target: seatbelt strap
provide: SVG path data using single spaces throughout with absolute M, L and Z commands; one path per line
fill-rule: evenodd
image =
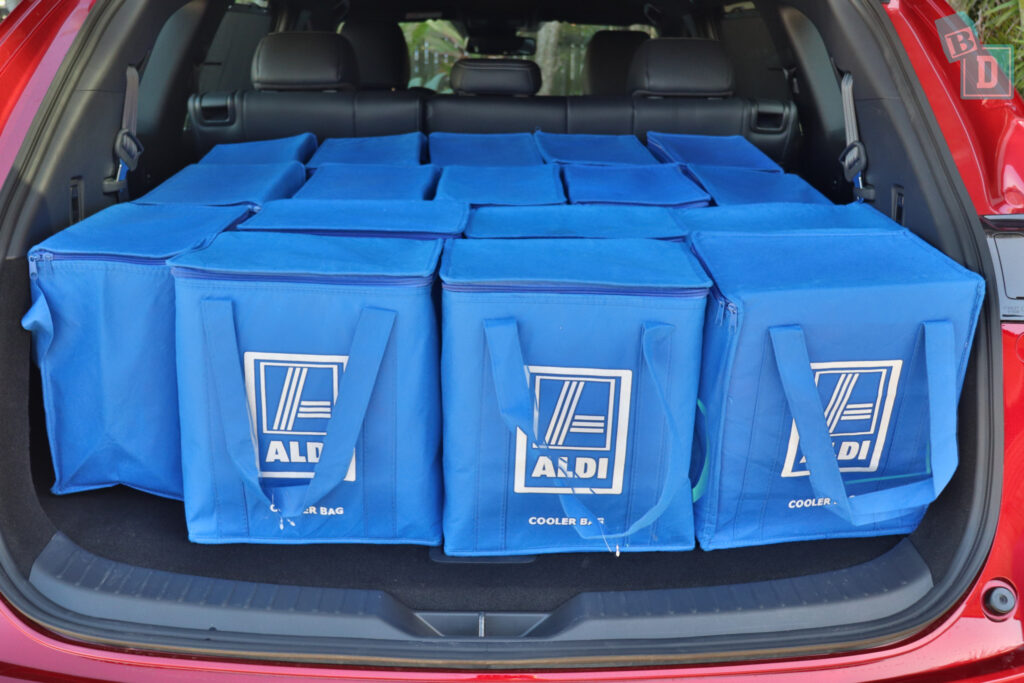
M 846 146 L 838 159 L 843 169 L 845 179 L 853 184 L 853 191 L 857 201 L 874 200 L 875 192 L 873 187 L 864 183 L 863 173 L 867 165 L 867 157 L 866 148 L 859 138 L 853 90 L 854 79 L 852 73 L 845 73 L 841 81 L 841 93 L 845 126 Z
M 136 66 L 129 65 L 126 70 L 125 96 L 122 114 L 121 128 L 116 135 L 113 147 L 114 155 L 118 165 L 114 176 L 104 179 L 102 187 L 104 193 L 121 195 L 126 190 L 128 173 L 135 170 L 144 148 L 136 136 L 140 76 Z

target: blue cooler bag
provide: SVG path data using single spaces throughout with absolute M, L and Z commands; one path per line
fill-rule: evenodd
M 383 136 L 340 138 L 327 138 L 307 164 L 307 168 L 314 169 L 326 163 L 372 164 L 387 165 L 417 165 L 421 163 L 426 142 L 426 136 L 420 132 Z
M 566 198 L 558 167 L 547 165 L 530 166 L 445 166 L 436 190 L 436 198 L 467 202 L 474 206 L 513 206 L 565 204 Z
M 778 202 L 831 204 L 830 200 L 796 174 L 772 173 L 736 168 L 712 166 L 686 165 L 686 172 L 697 180 L 707 191 L 719 206 Z
M 222 234 L 210 247 L 176 258 L 172 262 L 177 298 L 178 373 L 186 515 L 190 540 L 201 543 L 255 542 L 284 544 L 335 542 L 440 544 L 441 501 L 438 342 L 431 286 L 441 245 L 439 241 L 336 237 L 279 233 L 237 232 Z
M 573 204 L 567 205 L 481 207 L 472 211 L 464 233 L 470 238 L 621 238 L 681 239 L 685 234 L 669 208 L 657 206 L 613 205 L 590 205 Z
M 309 132 L 291 137 L 235 143 L 216 144 L 199 162 L 205 164 L 258 164 L 294 161 L 305 164 L 317 149 L 317 138 Z
M 910 533 L 951 478 L 957 465 L 956 409 L 985 282 L 906 231 L 772 233 L 764 236 L 696 233 L 691 245 L 717 284 L 706 321 L 697 452 L 691 474 L 695 481 L 697 537 L 704 550 L 813 539 Z
M 165 259 L 202 245 L 246 216 L 247 209 L 175 205 L 158 207 L 123 204 L 108 208 L 60 232 L 30 250 L 29 263 L 33 304 L 21 323 L 33 334 L 35 359 L 40 369 L 48 434 L 56 479 L 52 492 L 63 494 L 121 484 L 158 495 L 181 499 L 182 486 L 174 347 L 174 285 Z
M 462 556 L 592 551 L 684 550 L 693 548 L 692 503 L 688 473 L 708 278 L 683 244 L 651 240 L 465 240 L 448 243 L 440 274 L 444 281 L 442 378 L 444 407 L 445 553 Z
M 480 134 L 435 132 L 429 135 L 429 148 L 431 163 L 440 166 L 456 165 L 469 166 L 493 166 L 499 164 L 507 166 L 539 165 L 544 163 L 532 134 L 523 133 Z
M 464 231 L 470 211 L 468 204 L 443 200 L 312 200 L 290 199 L 270 202 L 259 212 L 240 225 L 239 230 L 257 230 L 352 236 L 385 236 L 421 239 L 438 239 L 458 237 Z
M 564 134 L 558 133 L 546 133 L 538 130 L 533 134 L 538 148 L 545 161 L 552 164 L 571 164 L 624 165 L 645 164 L 655 165 L 659 163 L 647 148 L 633 135 Z
M 662 133 L 652 131 L 647 134 L 647 146 L 654 156 L 664 162 L 743 168 L 749 170 L 782 173 L 783 169 L 763 152 L 743 137 L 739 135 L 718 136 Z
M 386 165 L 325 163 L 315 170 L 310 179 L 294 195 L 294 199 L 371 200 L 423 200 L 432 196 L 440 171 L 437 167 L 426 165 Z
M 297 161 L 284 163 L 266 164 L 232 164 L 202 163 L 189 165 L 137 200 L 137 204 L 188 204 L 218 206 L 239 205 L 257 207 L 271 200 L 289 197 L 301 187 L 306 178 L 305 167 Z
M 683 173 L 677 164 L 660 164 L 659 165 L 609 166 L 569 165 L 564 167 L 563 174 L 570 204 L 618 204 L 686 207 L 706 207 L 710 202 L 711 196 Z

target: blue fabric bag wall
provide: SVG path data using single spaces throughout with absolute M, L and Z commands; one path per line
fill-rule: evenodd
M 708 206 L 711 197 L 697 184 L 685 176 L 676 164 L 645 166 L 606 166 L 566 165 L 563 170 L 569 201 L 574 204 L 623 204 L 695 207 Z
M 688 208 L 670 210 L 674 218 L 678 221 L 680 234 L 685 235 L 700 232 L 760 233 L 806 230 L 852 230 L 861 231 L 869 229 L 902 231 L 906 229 L 870 205 L 857 202 L 845 205 L 772 202 L 761 204 L 745 204 L 692 209 Z
M 486 167 L 482 166 L 449 166 L 444 168 L 437 189 L 436 198 L 468 202 L 475 206 L 504 205 L 531 205 L 564 204 L 566 200 L 558 166 L 541 165 L 535 166 Z
M 444 447 L 445 504 L 444 517 L 445 553 L 462 556 L 589 551 L 687 550 L 693 547 L 691 490 L 688 478 L 703 318 L 709 280 L 683 244 L 650 240 L 570 240 L 464 240 L 449 242 L 442 264 Z
M 238 205 L 257 207 L 270 200 L 289 197 L 302 186 L 306 176 L 304 166 L 296 161 L 277 164 L 232 164 L 200 163 L 187 166 L 135 202 L 139 204 L 188 204 L 218 206 L 229 206 Z
M 829 200 L 800 177 L 794 174 L 768 173 L 736 168 L 708 166 L 688 165 L 685 170 L 704 187 L 718 205 L 749 204 L 779 202 L 832 204 Z
M 536 143 L 545 161 L 552 164 L 595 164 L 599 165 L 638 164 L 657 164 L 658 162 L 647 148 L 646 149 L 634 135 L 561 134 L 536 131 L 534 135 Z
M 906 231 L 849 231 L 759 235 L 696 233 L 690 244 L 715 280 L 717 290 L 708 305 L 700 395 L 703 414 L 698 417 L 698 444 L 690 476 L 695 480 L 697 537 L 704 550 L 800 540 L 909 533 L 946 485 L 957 467 L 956 407 L 984 290 L 984 282 Z
M 215 145 L 199 162 L 206 164 L 253 164 L 276 163 L 294 161 L 305 164 L 317 149 L 317 139 L 312 133 L 305 133 L 298 135 L 284 138 Z
M 431 163 L 442 166 L 454 165 L 471 166 L 493 166 L 498 164 L 505 166 L 538 165 L 544 163 L 532 134 L 526 133 L 492 134 L 480 134 L 436 132 L 429 135 L 429 148 Z
M 439 239 L 457 237 L 463 233 L 470 212 L 468 203 L 442 200 L 314 200 L 290 199 L 270 202 L 259 212 L 240 225 L 239 230 L 257 230 L 352 236 L 386 236 L 422 239 Z
M 466 227 L 466 237 L 477 238 L 632 238 L 679 239 L 685 234 L 669 208 L 654 206 L 608 205 L 593 205 L 578 204 L 516 207 L 499 206 L 479 208 L 473 211 Z
M 647 132 L 647 146 L 654 156 L 663 162 L 743 168 L 749 170 L 783 173 L 782 168 L 753 144 L 740 135 L 724 136 L 714 136 Z
M 425 134 L 418 132 L 404 134 L 368 137 L 338 138 L 325 139 L 320 147 L 307 164 L 308 168 L 315 169 L 326 163 L 343 163 L 389 165 L 417 165 L 422 162 L 426 141 Z
M 309 180 L 294 195 L 295 199 L 380 200 L 427 199 L 433 195 L 439 172 L 437 167 L 426 165 L 390 165 L 325 163 L 317 169 Z
M 441 485 L 438 447 L 440 438 L 437 330 L 431 287 L 440 249 L 440 241 L 337 237 L 275 233 L 233 232 L 219 236 L 210 247 L 177 258 L 172 261 L 177 298 L 178 370 L 186 515 L 190 540 L 201 543 L 251 542 L 289 544 L 317 542 L 407 543 L 440 544 Z
M 100 212 L 60 232 L 30 250 L 29 261 L 33 304 L 21 323 L 33 334 L 35 359 L 40 368 L 50 448 L 56 476 L 53 493 L 62 494 L 121 484 L 166 497 L 181 499 L 182 487 L 174 349 L 174 286 L 165 259 L 203 244 L 242 219 L 248 210 L 237 207 L 220 208 L 182 205 L 152 206 L 120 204 Z

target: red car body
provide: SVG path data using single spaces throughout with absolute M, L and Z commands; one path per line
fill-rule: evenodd
M 851 653 L 810 658 L 736 662 L 668 668 L 511 672 L 424 671 L 359 669 L 249 661 L 229 661 L 117 649 L 77 643 L 40 629 L 5 603 L 0 602 L 0 676 L 42 681 L 70 680 L 179 681 L 186 675 L 195 680 L 248 680 L 266 676 L 355 680 L 573 681 L 663 680 L 686 677 L 728 680 L 760 675 L 796 680 L 852 681 L 898 679 L 995 681 L 1024 679 L 1024 634 L 1020 604 L 1008 615 L 998 616 L 984 609 L 984 595 L 994 586 L 1006 586 L 1016 595 L 1024 584 L 1024 323 L 1002 324 L 1005 443 L 1002 498 L 997 532 L 986 563 L 971 589 L 954 608 L 924 631 L 908 634 L 891 643 Z M 1024 214 L 1024 100 L 1018 95 L 1012 99 L 965 100 L 960 97 L 960 67 L 945 57 L 934 22 L 953 12 L 942 0 L 890 0 L 885 6 L 926 95 L 979 216 Z M 57 70 L 94 0 L 24 0 L 0 27 L 0 179 L 5 177 Z

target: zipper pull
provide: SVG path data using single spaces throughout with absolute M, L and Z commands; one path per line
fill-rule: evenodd
M 29 255 L 29 271 L 30 279 L 35 279 L 38 275 L 38 271 L 40 262 L 44 261 L 52 266 L 53 254 L 49 252 L 37 252 L 37 253 Z
M 738 309 L 734 304 L 730 303 L 727 306 L 729 313 L 729 332 L 735 332 L 738 324 Z
M 715 325 L 717 326 L 722 324 L 724 320 L 725 311 L 726 307 L 726 303 L 724 299 L 717 299 L 717 308 L 715 318 Z

